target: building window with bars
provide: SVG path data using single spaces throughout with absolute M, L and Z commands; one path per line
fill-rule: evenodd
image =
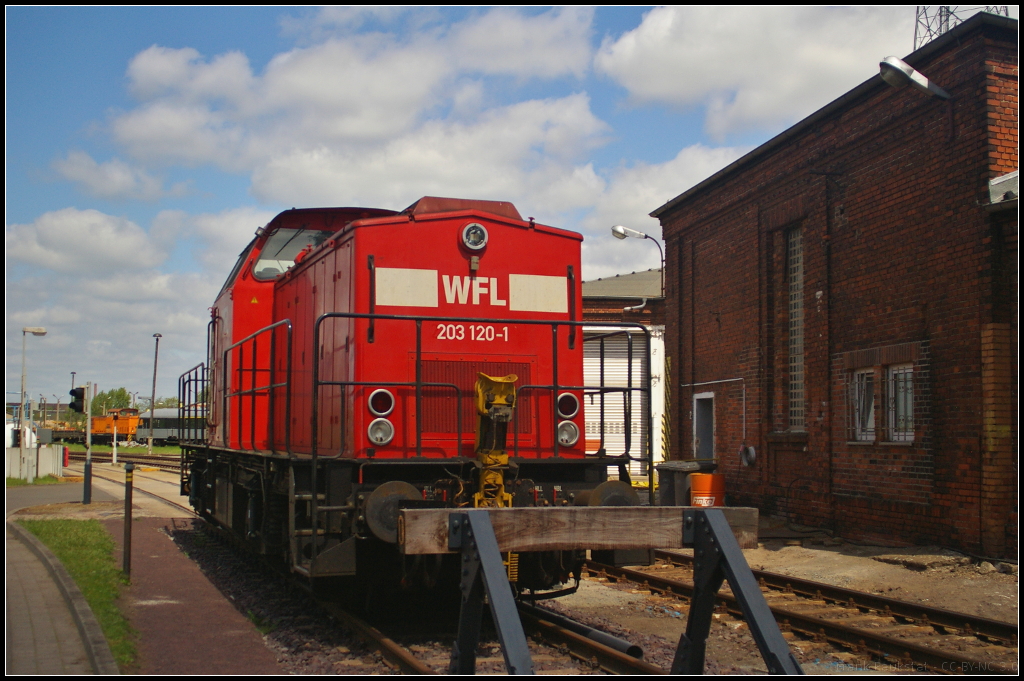
M 854 371 L 850 387 L 850 403 L 851 439 L 855 441 L 865 442 L 873 442 L 875 438 L 874 395 L 874 370 L 870 368 Z
M 887 440 L 894 442 L 912 442 L 914 438 L 914 401 L 913 364 L 903 364 L 886 367 L 886 395 L 887 407 L 886 412 Z
M 853 442 L 914 442 L 915 418 L 914 369 L 912 363 L 856 369 L 849 374 L 848 393 L 848 439 Z M 881 426 L 876 429 L 876 396 L 879 403 L 878 418 Z
M 790 430 L 801 431 L 805 429 L 804 337 L 804 282 L 802 236 L 802 228 L 794 228 L 787 232 L 786 257 L 788 292 L 788 326 L 789 336 L 788 349 L 789 367 L 788 398 L 789 416 L 788 421 Z

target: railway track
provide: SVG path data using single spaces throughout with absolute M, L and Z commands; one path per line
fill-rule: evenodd
M 136 465 L 153 467 L 163 471 L 174 472 L 180 471 L 180 455 L 153 455 L 130 453 L 118 453 L 118 463 L 132 463 Z M 108 464 L 112 462 L 112 452 L 93 452 L 92 457 L 93 464 Z M 81 451 L 71 451 L 68 456 L 70 462 L 85 464 L 86 458 L 86 453 Z
M 530 640 L 531 655 L 538 670 L 546 672 L 628 674 L 665 674 L 665 670 L 594 640 L 578 630 L 589 628 L 576 624 L 576 631 L 550 619 L 556 615 L 543 609 L 526 606 L 520 611 L 524 628 Z M 453 631 L 442 635 L 441 639 L 425 641 L 419 636 L 414 644 L 404 645 L 398 641 L 409 638 L 407 634 L 388 633 L 386 625 L 376 625 L 335 603 L 306 592 L 309 597 L 344 629 L 359 639 L 385 665 L 404 674 L 430 674 L 447 673 Z M 205 534 L 214 536 L 226 550 L 215 553 L 214 561 L 224 563 L 234 560 L 227 552 L 238 553 L 234 538 L 196 516 L 192 509 L 178 501 L 177 481 L 137 470 L 134 475 L 134 493 L 158 499 L 177 509 Z M 496 640 L 481 643 L 478 658 L 478 671 L 502 673 L 505 666 Z M 112 470 L 93 468 L 93 478 L 124 486 L 124 475 Z M 187 522 L 175 521 L 176 532 L 189 532 Z M 359 666 L 360 671 L 371 672 L 364 666 Z
M 1017 626 L 1006 623 L 759 570 L 753 570 L 782 630 L 818 644 L 835 646 L 859 656 L 922 671 L 953 673 L 1017 673 Z M 562 669 L 567 672 L 594 671 L 613 674 L 658 674 L 666 671 L 589 639 L 526 608 L 520 614 L 531 643 L 531 653 L 538 668 L 547 671 Z M 386 633 L 386 626 L 376 627 L 337 605 L 321 599 L 318 603 L 348 630 L 353 632 L 387 664 L 404 674 L 446 673 L 450 641 L 401 645 L 404 636 Z M 627 580 L 652 593 L 687 600 L 691 592 L 692 557 L 674 552 L 658 551 L 656 557 L 674 567 L 657 569 L 657 573 L 588 563 L 588 573 L 613 581 Z M 180 509 L 186 517 L 195 518 L 191 508 L 177 502 L 177 482 L 139 471 L 135 475 L 135 492 L 155 497 Z M 482 644 L 479 660 L 481 671 L 503 671 L 500 655 L 486 652 L 494 643 Z M 740 618 L 740 609 L 726 586 L 720 596 L 720 609 Z M 124 485 L 123 475 L 94 467 L 94 477 Z M 160 486 L 156 491 L 143 488 L 142 481 Z M 536 647 L 540 640 L 547 645 Z
M 763 571 L 754 570 L 766 599 L 782 629 L 818 643 L 827 643 L 902 669 L 944 673 L 978 673 L 1017 674 L 1017 626 L 1006 623 L 901 601 Z M 652 593 L 688 600 L 692 592 L 692 558 L 677 552 L 656 552 L 657 557 L 672 564 L 672 568 L 653 571 L 611 567 L 595 563 L 587 564 L 590 574 L 612 580 L 627 580 Z M 737 618 L 743 617 L 738 604 L 725 584 L 719 595 L 719 608 Z

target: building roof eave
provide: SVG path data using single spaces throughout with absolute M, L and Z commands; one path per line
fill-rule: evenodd
M 867 80 L 727 166 L 649 213 L 651 217 L 658 218 L 705 189 L 769 154 L 836 112 L 860 100 L 865 99 L 876 90 L 889 87 L 882 79 L 879 73 Z M 963 35 L 983 24 L 1018 31 L 1018 20 L 1007 17 L 981 12 L 910 54 L 903 60 L 912 66 L 916 65 L 961 39 Z

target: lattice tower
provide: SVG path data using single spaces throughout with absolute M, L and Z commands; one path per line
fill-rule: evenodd
M 954 6 L 917 6 L 914 42 L 915 50 L 951 29 L 979 10 L 998 15 L 1008 16 L 1008 6 L 972 6 L 968 7 Z

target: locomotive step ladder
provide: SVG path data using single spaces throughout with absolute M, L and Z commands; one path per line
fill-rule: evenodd
M 337 561 L 340 556 L 337 550 L 341 537 L 337 529 L 343 524 L 337 518 L 354 510 L 351 506 L 328 506 L 328 495 L 323 493 L 312 494 L 312 490 L 304 488 L 302 482 L 296 479 L 294 467 L 289 469 L 287 508 L 289 553 L 291 557 L 291 570 L 304 576 L 309 577 L 325 574 L 331 574 L 330 570 L 337 567 Z M 333 551 L 333 557 L 327 558 L 324 552 L 329 548 Z M 354 555 L 350 555 L 351 547 L 347 557 L 354 561 Z M 314 500 L 316 509 L 314 518 Z M 321 568 L 329 570 L 324 573 Z
M 312 504 L 314 497 L 312 490 L 298 490 L 294 466 L 289 469 L 288 492 L 288 539 L 290 546 L 291 570 L 310 577 L 312 564 L 312 542 L 314 533 L 312 519 Z M 322 520 L 316 523 L 316 537 L 326 537 L 328 525 Z M 316 494 L 316 502 L 326 502 L 326 494 Z M 325 515 L 325 509 L 322 505 L 318 510 L 318 515 Z

